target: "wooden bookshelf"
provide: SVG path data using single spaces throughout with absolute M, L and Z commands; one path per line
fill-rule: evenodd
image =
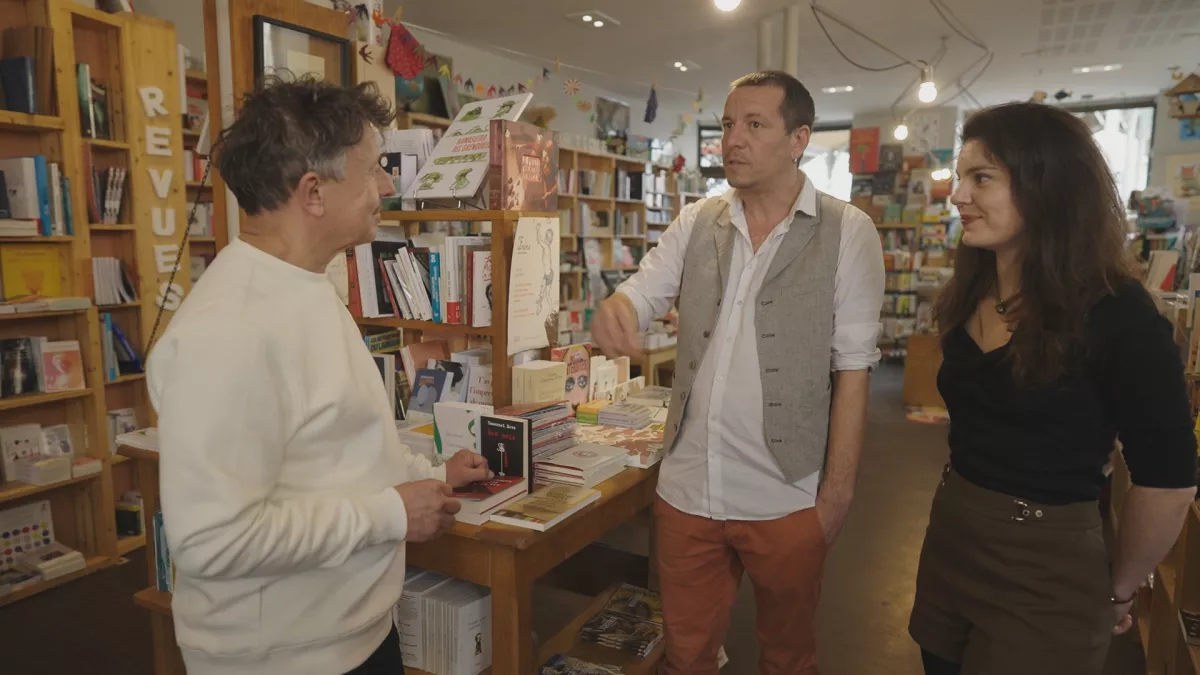
M 53 340 L 76 340 L 80 343 L 86 384 L 83 390 L 0 398 L 0 427 L 25 423 L 68 424 L 76 454 L 103 460 L 100 472 L 41 487 L 12 481 L 0 483 L 0 510 L 44 500 L 50 504 L 57 540 L 85 555 L 86 569 L 0 597 L 0 606 L 16 602 L 99 570 L 146 544 L 144 535 L 117 538 L 114 506 L 121 493 L 134 487 L 130 464 L 113 458 L 106 412 L 113 408 L 132 407 L 142 424 L 153 421 L 142 374 L 130 373 L 106 383 L 101 337 L 101 314 L 110 312 L 144 358 L 146 323 L 153 320 L 157 283 L 151 227 L 151 207 L 172 205 L 151 203 L 143 108 L 138 87 L 155 86 L 165 91 L 165 106 L 178 110 L 175 33 L 170 24 L 136 14 L 113 15 L 84 7 L 72 0 L 25 0 L 3 4 L 7 11 L 0 14 L 0 28 L 21 25 L 48 26 L 52 31 L 54 61 L 52 79 L 55 110 L 35 115 L 0 110 L 0 157 L 39 155 L 59 165 L 62 175 L 70 180 L 70 235 L 0 238 L 0 248 L 53 243 L 60 253 L 62 295 L 93 298 L 93 306 L 85 310 L 0 314 L 0 338 L 43 336 Z M 86 152 L 96 168 L 121 167 L 129 170 L 116 224 L 88 222 Z M 96 307 L 91 258 L 102 255 L 121 258 L 138 289 L 139 302 L 113 306 Z M 106 87 L 110 138 L 83 137 L 76 64 L 87 63 L 94 81 Z M 154 122 L 171 130 L 173 156 L 164 160 L 180 176 L 181 133 L 179 115 Z M 175 209 L 182 212 L 182 189 Z

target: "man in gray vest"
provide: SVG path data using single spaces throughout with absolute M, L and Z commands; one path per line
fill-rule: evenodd
M 602 304 L 593 320 L 593 338 L 608 355 L 640 353 L 638 335 L 678 297 L 679 339 L 674 388 L 664 440 L 669 453 L 662 463 L 656 499 L 657 551 L 666 633 L 665 675 L 713 675 L 743 571 L 755 588 L 762 675 L 816 675 L 817 669 L 814 622 L 825 552 L 837 535 L 851 501 L 865 425 L 870 369 L 879 361 L 878 340 L 885 274 L 880 240 L 871 219 L 857 208 L 818 191 L 797 166 L 808 144 L 815 116 L 812 96 L 794 76 L 774 71 L 750 74 L 734 82 L 724 108 L 722 151 L 730 192 L 686 206 L 642 262 L 639 271 Z

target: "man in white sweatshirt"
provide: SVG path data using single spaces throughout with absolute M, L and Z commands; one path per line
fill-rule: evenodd
M 380 216 L 380 196 L 391 192 L 391 183 L 380 167 L 380 131 L 394 114 L 369 85 L 346 89 L 304 78 L 288 83 L 273 82 L 244 101 L 238 118 L 216 145 L 216 165 L 246 214 L 239 234 L 213 261 L 154 348 L 147 365 L 150 395 L 159 418 L 163 523 L 176 573 L 172 606 L 177 637 L 189 675 L 329 675 L 403 672 L 391 611 L 401 594 L 405 568 L 405 541 L 427 541 L 449 528 L 459 507 L 451 488 L 490 477 L 485 460 L 465 450 L 437 468 L 401 444 L 378 371 L 325 269 L 340 250 L 373 240 Z

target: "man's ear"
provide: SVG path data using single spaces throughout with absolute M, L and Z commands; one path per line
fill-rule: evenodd
M 315 172 L 309 171 L 304 174 L 298 182 L 296 194 L 302 207 L 312 216 L 319 217 L 325 215 L 325 203 L 323 191 L 323 182 Z
M 810 142 L 812 130 L 807 126 L 800 126 L 792 132 L 791 136 L 792 146 L 793 160 L 798 162 L 803 156 Z

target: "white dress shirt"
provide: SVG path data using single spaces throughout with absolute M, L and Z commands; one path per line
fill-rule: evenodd
M 755 299 L 781 241 L 789 230 L 795 213 L 815 215 L 818 193 L 807 178 L 790 214 L 777 224 L 756 253 L 752 246 L 741 199 L 734 189 L 719 198 L 729 202 L 731 221 L 736 230 L 724 300 L 708 347 L 696 375 L 685 416 L 673 451 L 662 462 L 657 494 L 680 511 L 713 519 L 762 520 L 778 518 L 814 506 L 820 479 L 820 471 L 789 484 L 765 443 L 762 394 L 755 328 Z M 886 281 L 881 243 L 871 218 L 848 204 L 843 215 L 834 290 L 834 329 L 830 367 L 832 371 L 874 368 L 881 356 L 876 344 L 881 330 L 880 314 Z M 654 317 L 664 315 L 678 294 L 686 249 L 698 213 L 705 200 L 686 206 L 641 262 L 639 271 L 616 290 L 632 300 L 643 332 Z

